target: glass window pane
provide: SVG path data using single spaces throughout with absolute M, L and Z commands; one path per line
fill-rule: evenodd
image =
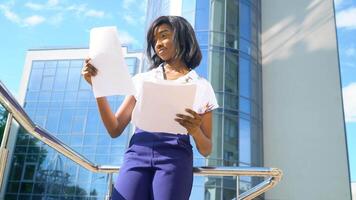
M 209 19 L 209 3 L 211 2 L 204 0 L 196 0 L 196 8 L 195 25 L 195 29 L 198 30 L 208 30 L 209 28 L 209 20 L 206 19 Z
M 63 109 L 61 115 L 61 119 L 59 127 L 59 132 L 62 133 L 70 133 L 71 127 L 71 125 L 72 119 L 75 113 L 75 110 L 73 109 Z
M 54 81 L 54 77 L 52 76 L 45 76 L 44 78 L 43 76 L 42 87 L 41 85 L 41 90 L 52 90 L 53 83 Z
M 67 83 L 67 90 L 78 90 L 79 86 L 79 82 L 80 80 L 81 74 L 80 72 L 81 68 L 70 68 L 69 71 Z
M 65 88 L 68 75 L 68 68 L 58 68 L 57 71 L 55 78 L 54 85 L 54 90 L 64 90 Z
M 206 78 L 204 79 L 208 79 L 208 63 L 207 50 L 203 49 L 201 51 L 202 55 L 202 59 L 199 66 L 193 70 L 197 70 L 196 71 L 199 76 Z
M 91 90 L 91 86 L 90 85 L 83 77 L 82 75 L 80 78 L 80 90 Z
M 83 116 L 75 116 L 72 121 L 72 131 L 70 132 L 75 133 L 82 133 L 84 132 L 83 127 L 84 129 L 85 117 Z
M 57 64 L 58 68 L 60 68 L 64 67 L 69 68 L 70 64 L 70 61 L 68 60 L 59 60 Z
M 45 68 L 43 74 L 45 76 L 54 76 L 56 72 L 56 68 Z
M 93 146 L 96 144 L 97 140 L 97 135 L 85 135 L 84 138 L 84 145 Z
M 83 67 L 83 64 L 84 60 L 71 60 L 70 63 L 71 68 L 72 67 L 81 68 Z
M 239 19 L 238 12 L 238 1 L 236 0 L 229 0 L 231 1 L 226 1 L 226 26 L 226 46 L 232 48 L 237 49 L 238 47 L 238 29 L 239 24 L 238 19 Z
M 40 69 L 34 68 L 31 70 L 31 74 L 30 76 L 28 89 L 31 90 L 39 90 L 41 85 L 43 69 Z
M 239 83 L 240 95 L 246 97 L 250 97 L 250 86 L 251 82 L 250 65 L 250 61 L 244 58 L 240 57 L 239 74 Z
M 78 94 L 77 101 L 84 102 L 88 102 L 92 97 L 92 91 L 79 91 Z
M 238 93 L 238 55 L 236 54 L 228 53 L 226 54 L 225 81 L 225 92 L 228 92 L 237 95 Z
M 51 92 L 40 92 L 38 101 L 42 102 L 46 102 L 50 101 L 51 97 Z
M 32 64 L 32 68 L 44 68 L 44 63 L 46 62 L 42 61 L 33 61 Z
M 28 91 L 26 94 L 26 101 L 25 99 L 26 103 L 28 101 L 35 101 L 36 102 L 38 98 L 39 94 L 39 92 L 34 92 Z
M 58 109 L 50 109 L 47 116 L 46 129 L 52 133 L 57 133 L 58 129 L 59 122 L 60 118 L 60 110 Z
M 98 123 L 100 122 L 99 115 L 98 111 L 93 109 L 92 109 L 88 110 L 88 111 L 86 123 L 86 127 L 85 132 L 88 134 L 97 133 L 98 131 Z
M 208 45 L 209 32 L 207 31 L 196 31 L 196 37 L 201 48 L 202 48 L 207 45 Z
M 57 64 L 57 61 L 55 60 L 53 61 L 46 61 L 45 64 L 45 68 L 55 68 Z
M 77 92 L 73 92 L 67 91 L 65 92 L 64 101 L 67 102 L 71 102 L 76 101 L 77 96 Z
M 21 187 L 20 192 L 23 193 L 31 193 L 31 191 L 32 193 L 33 183 L 29 183 L 23 182 L 22 184 L 21 182 Z M 26 197 L 22 199 L 30 198 L 28 195 L 27 197 Z
M 239 134 L 240 132 L 239 143 L 239 154 L 240 162 L 246 163 L 249 164 L 251 163 L 251 125 L 250 121 L 240 118 L 239 123 L 240 127 Z
M 127 65 L 136 65 L 137 59 L 138 58 L 127 57 L 126 59 L 125 57 L 125 61 Z
M 223 91 L 223 85 L 224 81 L 223 76 L 224 58 L 225 57 L 223 53 L 212 51 L 211 54 L 210 58 L 211 58 L 210 62 L 211 70 L 211 81 L 212 85 L 214 88 L 215 92 L 218 92 Z
M 36 169 L 36 165 L 34 164 L 25 164 L 24 172 L 24 176 L 23 179 L 26 180 L 33 180 L 34 178 L 35 171 Z
M 240 36 L 248 40 L 251 40 L 251 15 L 250 10 L 251 10 L 249 6 L 245 3 L 242 1 L 240 1 L 240 16 L 239 20 L 240 24 Z
M 52 95 L 52 100 L 50 101 L 55 102 L 62 102 L 64 99 L 64 92 L 53 92 Z
M 10 193 L 17 193 L 19 188 L 19 182 L 9 182 L 7 188 L 7 192 Z
M 241 97 L 240 96 L 239 103 L 239 107 L 240 111 L 245 113 L 250 114 L 251 110 L 251 105 L 249 100 L 245 98 Z
M 71 140 L 70 142 L 71 146 L 82 146 L 83 142 L 82 144 L 83 140 L 83 136 L 81 135 L 73 135 L 71 136 Z

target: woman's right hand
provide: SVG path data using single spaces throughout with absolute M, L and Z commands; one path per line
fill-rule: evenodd
M 91 85 L 92 85 L 91 77 L 96 75 L 98 71 L 97 68 L 94 67 L 90 62 L 90 60 L 92 59 L 89 58 L 85 59 L 85 64 L 82 69 L 81 73 L 85 80 Z

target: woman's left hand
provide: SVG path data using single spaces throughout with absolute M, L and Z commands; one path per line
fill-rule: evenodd
M 192 135 L 193 136 L 199 131 L 201 123 L 202 123 L 202 118 L 199 114 L 194 111 L 190 109 L 185 109 L 185 111 L 192 115 L 176 114 L 177 118 L 175 118 L 175 122 L 176 121 L 180 124 L 187 129 L 188 133 Z

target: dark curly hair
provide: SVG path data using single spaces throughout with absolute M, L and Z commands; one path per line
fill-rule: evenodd
M 200 48 L 196 38 L 195 33 L 192 27 L 188 21 L 184 18 L 179 16 L 160 16 L 152 23 L 148 30 L 147 35 L 147 47 L 146 51 L 148 59 L 151 63 L 150 69 L 157 68 L 160 64 L 164 62 L 157 54 L 155 51 L 155 40 L 154 33 L 157 27 L 163 24 L 167 24 L 172 28 L 173 32 L 173 41 L 176 48 L 176 58 L 182 60 L 188 68 L 193 69 L 197 67 L 200 63 L 202 56 Z

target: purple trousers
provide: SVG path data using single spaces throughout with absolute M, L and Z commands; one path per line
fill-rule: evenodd
M 112 200 L 188 200 L 192 189 L 193 173 L 193 158 L 192 147 L 190 143 L 188 135 L 147 132 L 136 128 L 135 133 L 130 140 L 130 144 L 125 154 L 123 163 L 113 189 Z

